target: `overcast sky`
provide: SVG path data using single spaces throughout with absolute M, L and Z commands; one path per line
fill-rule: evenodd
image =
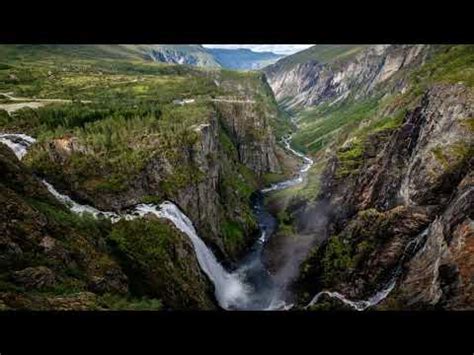
M 307 48 L 313 45 L 298 45 L 292 44 L 286 45 L 282 44 L 272 45 L 222 45 L 208 44 L 202 46 L 212 48 L 225 48 L 229 49 L 242 48 L 247 48 L 257 52 L 263 52 L 268 51 L 273 52 L 279 54 L 289 55 Z

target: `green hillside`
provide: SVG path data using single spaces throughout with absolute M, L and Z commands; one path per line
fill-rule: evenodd
M 314 46 L 290 56 L 284 58 L 280 60 L 273 66 L 266 68 L 269 70 L 288 70 L 298 64 L 305 63 L 309 61 L 317 61 L 321 63 L 331 63 L 343 59 L 348 59 L 366 47 L 368 45 L 316 45 Z

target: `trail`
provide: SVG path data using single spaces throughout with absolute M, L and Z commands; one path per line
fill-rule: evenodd
M 231 99 L 217 98 L 213 98 L 215 99 L 211 99 L 208 101 L 217 102 L 234 103 L 245 103 L 254 104 L 257 102 L 254 100 L 248 100 L 250 99 L 245 100 Z

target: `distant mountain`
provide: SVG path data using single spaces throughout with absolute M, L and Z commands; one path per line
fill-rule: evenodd
M 200 45 L 121 45 L 132 51 L 135 51 L 141 53 L 155 61 L 177 64 L 184 64 L 202 67 L 218 68 L 220 65 L 213 56 L 213 55 Z
M 200 45 L 124 45 L 129 51 L 141 53 L 156 61 L 178 64 L 185 64 L 197 66 L 214 68 L 221 67 L 229 69 L 246 70 L 257 70 L 274 63 L 284 56 L 269 52 L 255 52 L 248 49 L 228 49 L 206 48 Z
M 307 49 L 286 57 L 274 64 L 266 67 L 264 71 L 278 101 L 288 109 L 297 109 L 316 105 L 325 101 L 331 102 L 340 99 L 346 98 L 350 91 L 360 95 L 364 92 L 359 85 L 363 83 L 369 86 L 382 68 L 386 56 L 376 54 L 386 47 L 372 46 L 372 50 L 367 52 L 367 62 L 374 56 L 379 58 L 379 62 L 371 61 L 371 67 L 361 64 L 361 69 L 356 72 L 352 68 L 362 62 L 353 59 L 370 46 L 364 45 L 316 45 Z M 355 90 L 356 86 L 361 90 Z
M 212 54 L 215 59 L 222 67 L 230 69 L 247 70 L 257 70 L 274 63 L 284 56 L 269 52 L 255 52 L 248 49 L 228 49 L 208 48 L 207 51 Z

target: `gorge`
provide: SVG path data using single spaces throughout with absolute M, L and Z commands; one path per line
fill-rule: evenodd
M 472 118 L 473 106 L 472 83 L 474 52 L 472 46 L 402 45 L 319 45 L 283 58 L 257 72 L 239 72 L 135 61 L 135 48 L 82 47 L 32 48 L 2 46 L 1 92 L 6 93 L 0 105 L 0 142 L 8 147 L 0 149 L 2 204 L 6 207 L 2 218 L 0 306 L 7 309 L 182 309 L 267 310 L 386 309 L 472 309 L 474 294 L 471 281 L 474 270 L 472 207 Z M 71 54 L 89 50 L 87 57 L 71 60 Z M 41 97 L 43 106 L 30 105 Z

